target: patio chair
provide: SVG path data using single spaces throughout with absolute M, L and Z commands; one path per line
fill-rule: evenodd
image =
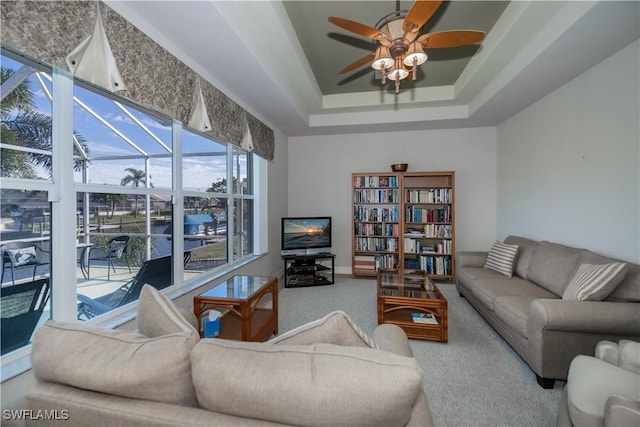
M 16 285 L 16 270 L 28 268 L 32 268 L 33 272 L 31 280 L 35 280 L 37 269 L 40 266 L 50 265 L 50 252 L 44 250 L 39 246 L 33 243 L 21 242 L 10 242 L 0 246 L 0 251 L 2 258 L 2 272 L 0 275 L 0 283 L 4 282 L 4 276 L 7 269 L 11 269 L 12 279 L 12 284 Z
M 89 319 L 107 312 L 113 309 L 137 300 L 139 297 L 143 285 L 148 284 L 159 290 L 166 288 L 172 284 L 172 267 L 171 256 L 165 256 L 145 261 L 136 276 L 131 280 L 112 293 L 93 299 L 84 295 L 78 294 L 78 319 Z M 190 252 L 185 252 L 184 260 L 187 261 L 190 257 Z
M 115 274 L 116 271 L 114 264 L 119 259 L 124 258 L 125 261 L 130 273 L 131 273 L 128 257 L 128 252 L 129 236 L 124 235 L 122 236 L 118 236 L 110 240 L 106 248 L 102 247 L 92 247 L 89 252 L 89 256 L 87 266 L 87 278 L 90 278 L 90 269 L 92 261 L 107 261 L 108 276 L 107 279 L 110 280 L 110 272 L 112 268 Z
M 40 279 L 35 281 L 17 284 L 0 288 L 0 327 L 2 331 L 1 336 L 1 354 L 5 354 L 28 344 L 49 299 L 49 279 Z

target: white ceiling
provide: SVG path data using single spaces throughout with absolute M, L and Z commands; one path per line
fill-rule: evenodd
M 335 77 L 338 70 L 366 54 L 369 42 L 327 22 L 328 15 L 339 16 L 373 26 L 372 16 L 379 17 L 395 9 L 395 1 L 300 1 L 284 3 L 280 1 L 206 1 L 106 0 L 108 5 L 246 109 L 289 136 L 443 128 L 496 125 L 640 37 L 640 2 L 516 1 L 505 3 L 474 1 L 445 3 L 427 26 L 428 32 L 452 29 L 491 29 L 477 51 L 454 48 L 452 53 L 428 52 L 432 60 L 422 65 L 419 84 L 402 84 L 400 95 L 395 95 L 391 87 L 383 88 L 371 85 L 373 71 L 356 70 L 349 76 Z M 403 1 L 400 8 L 409 8 L 412 3 Z M 458 77 L 446 79 L 447 73 Z

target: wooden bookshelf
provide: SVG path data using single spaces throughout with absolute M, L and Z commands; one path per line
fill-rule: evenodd
M 393 173 L 353 173 L 352 178 L 352 204 L 353 208 L 352 235 L 352 275 L 370 275 L 375 276 L 378 268 L 392 269 L 398 267 L 400 258 L 400 219 L 401 213 L 400 202 L 401 198 L 400 181 L 401 174 Z
M 455 174 L 452 170 L 443 172 L 412 172 L 385 174 L 381 173 L 356 173 L 352 174 L 353 186 L 353 248 L 352 275 L 375 275 L 378 268 L 388 269 L 396 268 L 408 271 L 421 270 L 426 272 L 432 279 L 455 282 Z

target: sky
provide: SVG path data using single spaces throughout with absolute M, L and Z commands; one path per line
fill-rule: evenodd
M 89 183 L 119 185 L 122 178 L 127 175 L 126 168 L 144 169 L 144 158 L 121 136 L 93 116 L 78 102 L 74 102 L 74 131 L 85 139 L 92 161 L 89 168 Z M 215 181 L 226 176 L 226 147 L 185 129 L 183 129 L 183 152 L 209 152 L 223 155 L 200 157 L 183 158 L 183 187 L 188 190 L 204 191 Z M 167 150 L 137 124 L 110 99 L 76 86 L 74 92 L 75 97 L 143 151 L 150 154 L 170 154 Z M 150 163 L 150 180 L 155 188 L 172 188 L 171 156 L 164 158 L 151 158 Z M 129 112 L 171 150 L 172 145 L 171 138 L 171 126 L 166 126 L 147 114 L 129 107 L 124 106 Z M 51 116 L 51 104 L 46 92 L 33 74 L 29 79 L 37 110 Z M 2 55 L 1 62 L 3 67 L 19 70 L 22 64 Z M 131 156 L 137 158 L 112 160 L 98 160 L 105 156 Z M 43 77 L 44 87 L 51 93 L 51 81 Z M 76 173 L 76 182 L 81 182 L 81 176 Z

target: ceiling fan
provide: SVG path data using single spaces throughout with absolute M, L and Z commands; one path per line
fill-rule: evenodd
M 380 72 L 381 83 L 385 84 L 387 79 L 395 81 L 395 92 L 399 93 L 400 81 L 410 76 L 415 81 L 418 67 L 427 60 L 427 55 L 423 50 L 430 48 L 446 48 L 462 46 L 482 41 L 485 35 L 484 31 L 462 30 L 443 31 L 419 35 L 420 30 L 433 15 L 441 4 L 442 0 L 436 1 L 416 0 L 408 11 L 400 9 L 400 0 L 396 0 L 396 11 L 385 16 L 373 27 L 340 17 L 330 16 L 328 21 L 344 29 L 377 41 L 379 45 L 375 51 L 370 53 L 339 71 L 339 75 L 349 72 L 373 61 L 372 68 Z

